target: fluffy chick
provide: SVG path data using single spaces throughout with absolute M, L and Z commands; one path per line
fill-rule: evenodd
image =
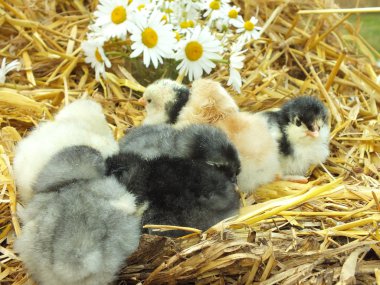
M 35 195 L 27 206 L 19 213 L 23 223 L 22 235 L 16 240 L 15 247 L 30 274 L 37 283 L 43 285 L 101 285 L 108 284 L 114 279 L 124 260 L 137 248 L 139 239 L 141 217 L 136 215 L 135 198 L 113 177 L 105 177 L 105 163 L 100 152 L 87 146 L 72 146 L 65 149 L 53 156 L 42 170 L 36 180 Z
M 261 185 L 272 181 L 281 174 L 278 152 L 278 144 L 273 138 L 269 130 L 268 122 L 260 116 L 244 112 L 240 112 L 238 107 L 232 98 L 224 88 L 216 81 L 205 79 L 195 80 L 192 86 L 189 99 L 179 113 L 176 125 L 180 129 L 191 123 L 211 124 L 218 127 L 224 131 L 235 146 L 238 151 L 241 164 L 241 171 L 238 177 L 238 181 L 239 189 L 244 192 L 251 192 Z M 146 115 L 155 118 L 160 117 L 149 110 Z M 156 91 L 157 96 L 151 98 L 153 102 L 162 100 Z M 161 111 L 170 108 L 165 106 Z M 153 121 L 153 119 L 147 118 L 147 120 Z
M 328 110 L 319 99 L 309 96 L 303 96 L 290 100 L 284 104 L 280 110 L 263 112 L 269 123 L 272 135 L 278 141 L 279 145 L 281 166 L 284 175 L 293 176 L 304 176 L 311 165 L 320 163 L 325 161 L 329 154 L 329 135 L 330 131 L 328 123 Z
M 223 170 L 210 165 L 205 162 L 180 158 L 171 158 L 167 156 L 162 156 L 147 160 L 136 154 L 130 153 L 122 153 L 107 159 L 108 174 L 114 175 L 136 196 L 139 203 L 148 203 L 149 205 L 142 217 L 142 224 L 157 224 L 193 227 L 203 230 L 207 229 L 218 222 L 237 213 L 239 206 L 239 198 L 235 190 L 236 184 L 236 173 L 227 173 Z M 172 231 L 164 235 L 177 236 L 184 234 L 180 231 Z
M 146 112 L 149 114 L 142 123 L 145 124 L 149 124 L 166 123 L 173 124 L 176 122 L 179 112 L 189 99 L 189 89 L 173 80 L 165 79 L 161 79 L 148 86 L 139 102 L 145 105 Z M 155 100 L 156 96 L 161 96 L 161 100 Z
M 159 124 L 157 125 L 146 125 L 132 129 L 119 141 L 120 152 L 125 153 L 135 153 L 147 159 L 158 157 L 163 155 L 171 157 L 179 157 L 203 161 L 220 168 L 223 168 L 231 173 L 238 173 L 240 167 L 238 154 L 235 147 L 224 133 L 219 129 L 212 126 L 204 125 L 189 125 L 181 129 L 176 129 L 172 126 L 167 124 Z
M 94 101 L 81 99 L 74 102 L 63 108 L 56 116 L 54 121 L 42 123 L 30 132 L 28 136 L 20 141 L 16 148 L 14 162 L 13 164 L 16 184 L 22 202 L 27 203 L 32 198 L 34 185 L 38 174 L 51 157 L 66 147 L 76 145 L 88 145 L 100 151 L 103 157 L 111 155 L 118 151 L 118 146 L 106 121 L 100 105 Z

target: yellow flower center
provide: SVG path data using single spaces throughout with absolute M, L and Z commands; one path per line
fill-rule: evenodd
M 143 44 L 149 48 L 152 48 L 156 46 L 158 41 L 158 36 L 155 30 L 151 28 L 147 27 L 142 33 L 142 40 Z
M 167 15 L 164 14 L 161 19 L 163 22 L 167 23 L 168 21 Z
M 175 31 L 175 37 L 178 42 L 181 38 L 181 36 L 179 32 Z
M 228 14 L 229 18 L 233 18 L 233 19 L 237 18 L 238 14 L 238 11 L 234 9 L 230 10 Z
M 254 29 L 255 25 L 250 21 L 246 21 L 244 24 L 244 28 L 248 31 L 252 31 Z
M 173 13 L 173 10 L 169 8 L 165 9 L 164 12 L 168 14 Z
M 209 7 L 213 10 L 219 10 L 220 8 L 220 1 L 216 0 L 215 0 L 211 2 L 210 1 Z
M 202 57 L 203 52 L 203 48 L 201 44 L 199 42 L 195 41 L 191 41 L 186 45 L 185 50 L 186 57 L 191 61 L 195 61 Z
M 189 27 L 193 28 L 194 26 L 194 22 L 191 20 L 190 20 L 186 23 L 188 23 L 188 27 Z
M 114 24 L 118 24 L 122 23 L 126 20 L 127 16 L 127 14 L 126 9 L 122 6 L 118 6 L 112 11 L 111 15 L 111 19 Z
M 98 62 L 102 63 L 104 62 L 102 57 L 100 53 L 98 48 L 96 48 L 95 53 L 95 57 Z
M 183 29 L 190 27 L 189 26 L 187 21 L 184 21 L 180 23 L 180 27 Z
M 134 0 L 128 0 L 128 5 L 130 5 L 133 1 Z
M 144 7 L 145 9 L 145 4 L 140 4 L 137 8 L 140 12 Z

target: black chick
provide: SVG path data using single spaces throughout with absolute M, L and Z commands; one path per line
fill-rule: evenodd
M 132 153 L 121 153 L 107 159 L 108 175 L 115 175 L 119 181 L 127 187 L 136 196 L 139 203 L 144 203 L 148 202 L 148 206 L 142 217 L 142 224 L 152 224 L 173 225 L 197 228 L 201 230 L 205 230 L 222 220 L 236 214 L 239 207 L 239 197 L 236 191 L 236 173 L 229 173 L 217 167 L 210 165 L 203 161 L 192 160 L 181 158 L 173 158 L 166 156 L 162 156 L 146 160 L 140 156 Z M 174 231 L 164 235 L 179 236 L 184 234 L 180 231 Z
M 270 126 L 270 131 L 279 143 L 280 160 L 282 169 L 284 175 L 293 176 L 304 176 L 309 167 L 313 164 L 324 162 L 329 154 L 329 139 L 328 110 L 319 99 L 309 96 L 303 96 L 290 100 L 284 104 L 280 110 L 263 112 L 264 116 L 266 116 Z

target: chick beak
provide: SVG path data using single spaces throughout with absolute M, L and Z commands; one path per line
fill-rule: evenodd
M 146 99 L 142 97 L 138 100 L 138 104 L 139 103 L 143 106 L 145 107 L 147 104 L 146 100 L 144 100 Z
M 314 138 L 320 137 L 319 136 L 319 128 L 315 123 L 312 128 L 312 130 L 310 130 L 306 131 L 306 135 L 311 137 Z

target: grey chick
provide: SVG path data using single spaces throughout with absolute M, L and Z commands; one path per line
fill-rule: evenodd
M 139 100 L 145 107 L 147 113 L 152 115 L 146 117 L 142 124 L 150 124 L 165 123 L 172 124 L 176 123 L 177 118 L 179 113 L 182 108 L 187 102 L 190 94 L 189 89 L 173 80 L 166 79 L 162 79 L 156 81 L 152 84 L 147 87 L 143 95 Z M 162 95 L 161 100 L 154 100 L 159 93 L 161 97 Z
M 100 105 L 93 100 L 80 99 L 66 106 L 55 116 L 55 120 L 43 123 L 39 125 L 29 133 L 27 137 L 23 138 L 17 145 L 13 164 L 16 184 L 21 200 L 25 205 L 33 196 L 33 189 L 36 184 L 37 175 L 49 160 L 54 155 L 64 148 L 75 145 L 87 145 L 100 151 L 104 158 L 117 152 L 118 150 L 118 145 L 114 138 L 111 130 L 106 121 Z
M 162 156 L 149 159 L 145 159 L 135 153 L 121 153 L 107 159 L 108 175 L 114 175 L 136 196 L 139 203 L 144 203 L 149 205 L 142 217 L 142 225 L 147 224 L 173 225 L 197 228 L 201 230 L 205 230 L 222 220 L 237 214 L 239 206 L 239 196 L 235 190 L 237 173 L 232 173 L 223 167 L 215 167 L 204 161 Z M 182 231 L 172 231 L 163 235 L 176 236 L 183 235 Z M 240 161 L 234 161 L 238 165 Z
M 267 119 L 269 123 L 271 134 L 275 137 L 279 144 L 280 160 L 283 173 L 285 176 L 294 176 L 294 180 L 305 180 L 304 176 L 311 165 L 321 163 L 325 161 L 329 154 L 329 135 L 330 131 L 328 123 L 328 110 L 319 99 L 309 96 L 301 96 L 288 101 L 278 111 L 267 111 L 262 113 Z
M 132 129 L 119 141 L 120 152 L 125 153 L 135 153 L 147 159 L 158 157 L 164 155 L 170 157 L 178 157 L 196 160 L 200 160 L 217 167 L 224 167 L 232 173 L 239 171 L 240 164 L 238 154 L 236 149 L 223 131 L 215 127 L 207 125 L 189 125 L 181 129 L 175 129 L 173 126 L 165 124 L 159 124 L 157 125 L 146 125 Z
M 124 260 L 137 248 L 139 240 L 141 219 L 136 212 L 135 197 L 113 177 L 105 177 L 105 162 L 100 152 L 87 146 L 73 146 L 64 149 L 52 157 L 41 171 L 36 181 L 35 195 L 25 209 L 18 210 L 23 223 L 22 234 L 16 241 L 15 247 L 30 274 L 38 284 L 47 285 L 105 285 L 113 281 Z

